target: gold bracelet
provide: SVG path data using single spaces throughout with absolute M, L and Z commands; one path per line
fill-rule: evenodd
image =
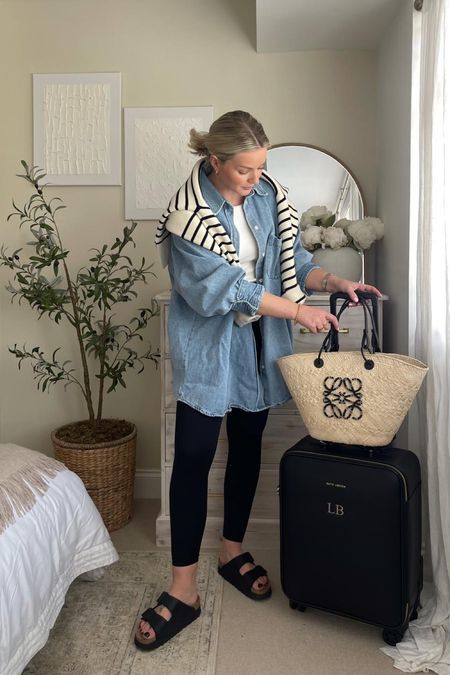
M 299 323 L 298 314 L 299 314 L 299 310 L 301 307 L 302 306 L 301 303 L 298 303 L 297 308 L 296 317 L 295 315 L 294 321 L 295 323 Z
M 332 274 L 331 272 L 327 272 L 322 279 L 321 284 L 321 289 L 322 291 L 326 291 L 327 289 L 328 281 L 329 279 Z

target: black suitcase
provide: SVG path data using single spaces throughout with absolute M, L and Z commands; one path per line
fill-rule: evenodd
M 423 566 L 421 554 L 421 481 L 419 460 L 412 452 L 391 447 L 373 450 L 364 447 L 337 445 L 321 442 L 307 436 L 283 454 L 280 465 L 279 495 L 280 499 L 281 583 L 292 608 L 304 611 L 306 607 L 313 607 L 381 626 L 385 642 L 392 645 L 401 640 L 410 620 L 416 619 L 422 586 Z

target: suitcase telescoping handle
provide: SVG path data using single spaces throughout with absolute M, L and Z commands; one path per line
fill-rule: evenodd
M 365 296 L 370 295 L 357 290 L 356 292 L 359 298 L 359 302 L 364 312 L 364 327 L 362 332 L 361 345 L 360 350 L 367 369 L 373 368 L 374 363 L 371 359 L 367 359 L 364 352 L 374 353 L 380 350 L 379 345 L 377 328 L 372 310 Z M 317 357 L 314 361 L 315 367 L 320 368 L 324 365 L 322 357 L 322 352 L 339 351 L 339 346 L 338 333 L 332 324 L 321 346 Z M 347 308 L 351 302 L 350 297 L 346 294 L 340 293 L 335 295 L 343 297 L 344 301 L 336 315 L 339 321 L 342 314 Z M 371 339 L 369 343 L 369 321 L 372 334 Z

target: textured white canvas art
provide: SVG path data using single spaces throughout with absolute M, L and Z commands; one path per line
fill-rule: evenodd
M 212 107 L 159 108 L 125 108 L 125 218 L 130 219 L 158 219 L 166 208 L 170 199 L 182 183 L 186 180 L 198 158 L 190 152 L 188 146 L 190 129 L 194 128 L 200 131 L 207 131 L 212 121 Z
M 33 75 L 34 93 L 34 164 L 46 170 L 48 183 L 57 184 L 79 184 L 112 185 L 121 183 L 120 158 L 120 73 L 81 73 L 77 74 L 37 74 Z

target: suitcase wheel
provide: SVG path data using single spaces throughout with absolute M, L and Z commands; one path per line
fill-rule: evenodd
M 296 610 L 303 612 L 306 611 L 306 606 L 303 605 L 295 601 L 291 600 L 290 599 L 289 604 L 290 608 Z
M 384 641 L 389 645 L 394 646 L 403 639 L 404 631 L 388 629 L 384 629 L 382 635 Z
M 410 621 L 415 621 L 418 617 L 418 611 L 421 607 L 420 600 L 420 594 L 417 598 L 410 616 Z

